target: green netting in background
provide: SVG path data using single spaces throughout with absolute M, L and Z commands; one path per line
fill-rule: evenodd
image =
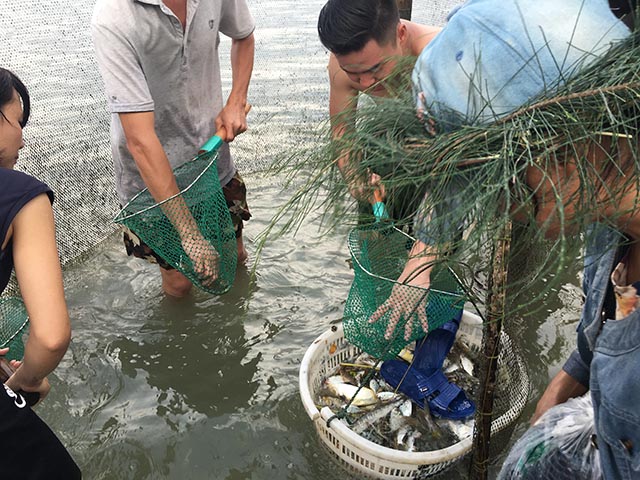
M 445 268 L 434 268 L 431 274 L 431 287 L 427 289 L 400 284 L 396 281 L 405 266 L 414 239 L 389 223 L 377 223 L 373 225 L 358 227 L 350 232 L 348 242 L 354 269 L 354 279 L 345 305 L 344 316 L 345 339 L 377 358 L 388 359 L 394 357 L 409 343 L 423 337 L 425 334 L 415 309 L 418 304 L 425 308 L 430 331 L 439 327 L 454 317 L 464 307 L 464 297 L 462 287 L 451 272 Z M 410 316 L 403 316 L 398 323 L 394 334 L 390 340 L 384 338 L 391 314 L 387 312 L 380 320 L 370 324 L 370 317 L 389 297 L 394 286 L 406 290 L 402 296 L 408 302 L 404 309 Z M 404 335 L 406 322 L 412 322 L 412 333 L 409 339 L 405 340 Z
M 0 298 L 0 348 L 4 348 L 8 347 L 9 351 L 5 357 L 9 360 L 22 360 L 24 353 L 24 344 L 23 337 L 28 334 L 29 325 L 27 312 L 23 302 L 20 298 L 12 297 Z
M 180 193 L 157 204 L 147 189 L 135 196 L 116 216 L 115 221 L 126 226 L 172 266 L 182 273 L 200 288 L 210 293 L 220 294 L 229 290 L 235 277 L 237 260 L 237 246 L 233 224 L 220 184 L 216 166 L 217 156 L 215 151 L 197 157 L 174 170 Z M 190 234 L 180 235 L 176 226 Z

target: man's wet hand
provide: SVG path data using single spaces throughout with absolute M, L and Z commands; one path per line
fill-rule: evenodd
M 385 340 L 391 340 L 396 335 L 395 331 L 399 323 L 404 319 L 406 323 L 404 327 L 404 339 L 408 342 L 413 332 L 413 321 L 416 315 L 425 333 L 428 333 L 428 321 L 426 313 L 426 308 L 427 290 L 403 284 L 396 283 L 393 287 L 390 295 L 387 299 L 370 317 L 369 323 L 373 323 L 379 321 L 389 312 L 389 317 L 388 324 L 385 333 Z

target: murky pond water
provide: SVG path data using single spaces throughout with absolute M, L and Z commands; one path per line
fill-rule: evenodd
M 54 380 L 55 388 L 41 413 L 61 435 L 90 478 L 307 478 L 326 471 L 311 425 L 299 401 L 297 373 L 302 356 L 313 339 L 341 317 L 341 306 L 351 279 L 342 237 L 313 242 L 314 228 L 310 227 L 307 234 L 268 243 L 253 279 L 246 269 L 239 268 L 233 291 L 218 298 L 199 292 L 181 301 L 166 299 L 161 292 L 157 268 L 123 255 L 118 239 L 109 240 L 96 257 L 66 271 L 66 288 L 74 329 L 73 343 Z M 253 218 L 246 228 L 250 240 L 265 227 L 280 188 L 252 184 Z
M 52 394 L 39 411 L 73 452 L 88 478 L 115 479 L 129 478 L 306 479 L 351 478 L 333 463 L 321 445 L 299 399 L 298 368 L 308 346 L 321 333 L 340 320 L 352 275 L 347 263 L 348 253 L 344 240 L 346 232 L 338 232 L 330 238 L 317 239 L 317 226 L 309 225 L 296 236 L 268 242 L 253 278 L 246 269 L 239 269 L 233 291 L 218 298 L 199 292 L 179 302 L 163 297 L 156 267 L 125 257 L 118 238 L 109 239 L 92 259 L 66 270 L 66 289 L 75 333 L 70 350 L 54 376 Z M 521 325 L 521 346 L 533 383 L 532 398 L 515 432 L 522 432 L 541 391 L 571 349 L 580 298 L 578 288 L 569 283 L 550 299 L 541 299 L 547 306 L 538 319 Z M 250 252 L 256 251 L 252 240 L 265 227 L 271 213 L 271 204 L 282 194 L 279 186 L 261 185 L 259 180 L 249 176 L 254 217 L 247 225 Z M 455 477 L 450 471 L 442 478 L 466 478 L 466 465 L 461 464 Z

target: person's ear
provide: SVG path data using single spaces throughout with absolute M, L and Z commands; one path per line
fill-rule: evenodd
M 407 27 L 403 22 L 399 22 L 397 27 L 396 38 L 397 41 L 400 46 L 404 48 L 408 38 L 408 32 Z

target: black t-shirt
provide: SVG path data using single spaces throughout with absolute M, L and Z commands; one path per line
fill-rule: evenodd
M 21 172 L 4 168 L 0 168 L 0 245 L 4 242 L 9 228 L 16 215 L 27 203 L 38 195 L 46 192 L 53 203 L 53 192 L 47 185 L 31 176 Z M 0 294 L 4 291 L 9 281 L 13 267 L 12 240 L 10 240 L 5 249 L 0 251 Z

